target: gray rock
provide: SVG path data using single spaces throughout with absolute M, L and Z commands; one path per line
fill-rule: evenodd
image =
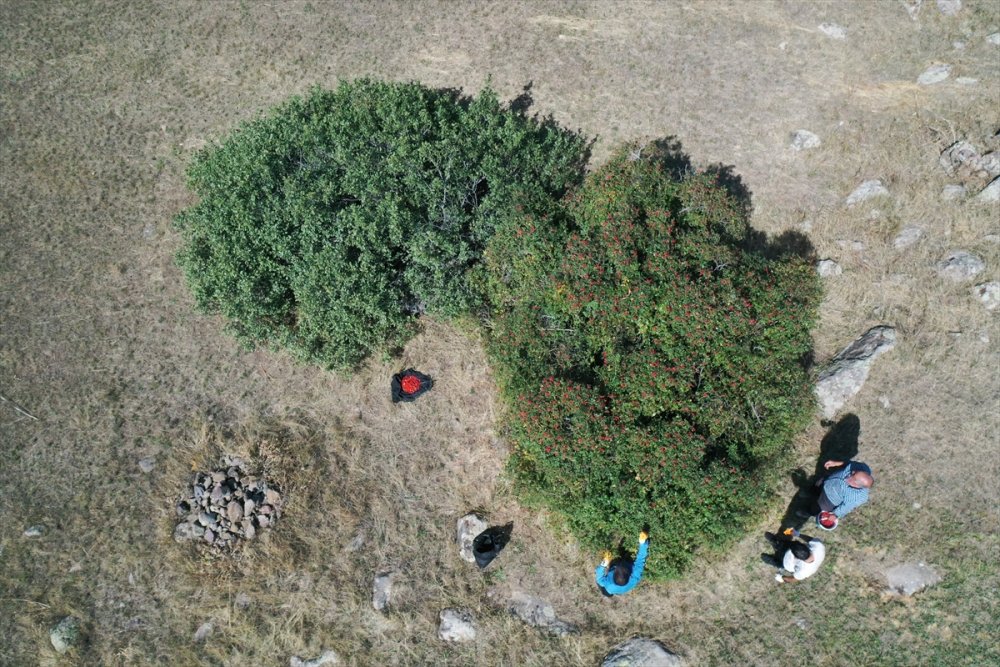
M 259 507 L 258 514 L 261 515 L 270 515 L 275 513 L 274 509 L 275 508 L 268 504 L 264 504 Z
M 837 24 L 831 23 L 824 23 L 818 26 L 819 31 L 832 39 L 841 40 L 846 39 L 847 34 L 847 30 L 843 27 Z
M 266 528 L 271 525 L 271 521 L 269 516 L 261 514 L 257 518 L 259 528 Z
M 987 204 L 1000 202 L 1000 176 L 991 182 L 972 199 L 977 203 Z
M 192 522 L 190 532 L 193 538 L 200 538 L 206 533 L 206 528 L 197 523 L 193 523 Z
M 212 480 L 215 484 L 219 484 L 223 482 L 226 478 L 226 474 L 220 471 L 216 471 L 209 474 Z
M 893 245 L 895 249 L 900 250 L 913 245 L 919 241 L 924 235 L 924 230 L 916 226 L 907 226 L 901 230 L 893 240 Z
M 460 557 L 464 560 L 470 563 L 474 563 L 475 559 L 473 551 L 473 542 L 474 538 L 484 531 L 488 526 L 487 522 L 476 513 L 470 513 L 458 519 L 456 527 L 456 539 L 458 543 Z
M 977 166 L 990 177 L 995 177 L 1000 176 L 1000 154 L 994 151 L 992 151 L 982 155 Z
M 943 150 L 939 158 L 939 163 L 948 174 L 953 174 L 960 168 L 979 159 L 979 154 L 977 149 L 969 142 L 965 140 L 958 140 Z
M 438 631 L 439 638 L 444 641 L 455 642 L 466 642 L 475 640 L 477 634 L 473 614 L 468 610 L 464 609 L 446 608 L 440 612 L 440 623 Z
M 226 515 L 230 522 L 238 522 L 243 519 L 244 513 L 242 502 L 234 500 L 229 503 L 226 510 Z
M 194 635 L 194 642 L 201 642 L 207 639 L 212 634 L 214 627 L 211 622 L 205 622 L 199 626 Z
M 256 530 L 253 524 L 250 520 L 245 520 L 242 525 L 243 527 L 243 532 L 246 539 L 254 539 L 256 536 Z
M 23 535 L 29 538 L 35 538 L 40 537 L 44 535 L 46 531 L 46 526 L 42 524 L 36 524 L 30 526 L 24 530 Z
M 240 592 L 235 596 L 234 600 L 234 604 L 236 608 L 243 609 L 247 609 L 251 604 L 251 599 L 245 592 Z
M 601 667 L 683 667 L 683 662 L 679 656 L 671 652 L 660 642 L 649 638 L 635 637 L 615 647 L 602 661 Z
M 185 516 L 191 511 L 192 507 L 191 503 L 186 500 L 180 500 L 175 507 L 176 513 L 179 516 Z
M 219 516 L 214 512 L 200 512 L 198 521 L 202 526 L 214 528 L 218 523 Z
M 58 622 L 49 632 L 50 641 L 54 649 L 60 654 L 64 654 L 70 650 L 76 643 L 80 636 L 81 625 L 81 620 L 73 616 L 67 616 Z
M 887 196 L 890 194 L 888 189 L 884 186 L 880 180 L 874 179 L 862 182 L 846 199 L 846 204 L 849 206 L 874 198 Z
M 931 85 L 939 83 L 947 79 L 950 75 L 951 69 L 951 65 L 947 64 L 936 64 L 931 66 L 918 76 L 917 83 L 921 85 Z
M 243 512 L 244 516 L 250 516 L 255 512 L 256 508 L 256 503 L 251 499 L 245 499 L 243 502 Z
M 967 252 L 959 250 L 950 251 L 937 265 L 938 274 L 942 277 L 958 282 L 970 279 L 985 269 L 985 264 L 980 258 Z
M 150 473 L 155 467 L 155 459 L 152 457 L 144 457 L 138 461 L 138 465 L 140 469 L 143 473 Z
M 922 562 L 912 563 L 901 564 L 890 568 L 885 572 L 888 585 L 890 591 L 905 596 L 910 596 L 941 581 L 941 576 L 931 567 Z
M 957 15 L 962 8 L 962 0 L 936 0 L 937 7 L 942 14 L 949 17 Z
M 329 664 L 334 665 L 339 664 L 340 659 L 338 654 L 332 650 L 326 650 L 318 657 L 310 659 L 303 659 L 293 655 L 289 663 L 290 667 L 320 667 Z
M 215 504 L 221 503 L 224 497 L 226 492 L 224 488 L 220 485 L 215 485 L 210 494 L 210 501 Z
M 173 538 L 176 542 L 181 543 L 190 540 L 194 537 L 192 524 L 187 522 L 182 522 L 176 526 L 173 534 Z
M 941 154 L 938 162 L 949 175 L 960 174 L 967 177 L 986 178 L 994 178 L 1000 175 L 1000 156 L 995 152 L 991 152 L 981 155 L 973 144 L 965 140 L 960 140 L 947 147 Z
M 840 264 L 834 260 L 830 259 L 823 259 L 818 261 L 816 265 L 817 273 L 822 277 L 828 277 L 841 275 L 843 270 Z
M 819 147 L 822 143 L 819 136 L 807 130 L 799 129 L 792 135 L 790 147 L 797 151 L 800 151 Z
M 977 78 L 965 76 L 955 78 L 955 83 L 959 85 L 966 86 L 971 86 L 976 85 L 980 82 Z
M 205 541 L 209 544 L 214 544 L 216 537 L 215 532 L 210 528 L 205 530 L 203 537 Z
M 992 281 L 976 285 L 973 289 L 973 293 L 980 301 L 984 305 L 986 309 L 991 311 L 996 309 L 1000 304 L 1000 282 Z
M 871 365 L 876 357 L 892 349 L 898 340 L 895 329 L 889 326 L 878 326 L 871 329 L 837 354 L 828 367 L 820 373 L 815 390 L 824 418 L 829 419 L 833 418 L 844 404 L 861 389 L 868 376 Z
M 373 582 L 373 588 L 372 603 L 374 608 L 378 611 L 383 611 L 391 604 L 393 580 L 396 574 L 391 571 L 385 571 L 377 574 Z
M 264 502 L 272 506 L 280 504 L 281 500 L 281 496 L 279 492 L 273 489 L 266 489 L 265 494 Z
M 959 184 L 950 184 L 943 187 L 941 195 L 942 200 L 947 201 L 956 201 L 964 199 L 966 197 L 967 191 L 966 186 Z
M 561 620 L 557 618 L 553 606 L 548 602 L 540 598 L 516 590 L 511 595 L 507 606 L 508 610 L 528 625 L 542 629 L 556 636 L 563 636 L 578 632 L 578 628 L 574 625 Z
M 987 43 L 995 45 L 1000 45 L 1000 32 L 996 32 L 989 35 L 984 39 L 988 42 Z

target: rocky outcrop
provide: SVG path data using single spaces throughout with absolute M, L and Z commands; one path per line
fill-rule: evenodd
M 219 470 L 195 473 L 191 491 L 176 504 L 176 513 L 181 519 L 175 528 L 174 537 L 176 542 L 197 541 L 219 550 L 231 548 L 241 541 L 254 539 L 260 532 L 273 526 L 282 513 L 283 499 L 278 489 L 268 480 L 248 473 L 242 460 L 230 457 Z
M 890 350 L 895 346 L 897 338 L 895 329 L 889 326 L 879 326 L 871 329 L 837 354 L 825 370 L 821 371 L 815 390 L 824 418 L 829 419 L 833 418 L 844 404 L 860 390 L 867 378 L 870 367 L 876 357 Z
M 683 667 L 683 662 L 680 657 L 666 648 L 661 642 L 649 638 L 637 637 L 616 646 L 603 660 L 600 667 Z

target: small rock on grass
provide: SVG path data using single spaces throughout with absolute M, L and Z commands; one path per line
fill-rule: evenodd
M 155 467 L 155 459 L 152 457 L 144 457 L 138 461 L 138 465 L 140 469 L 143 473 L 150 473 Z
M 922 562 L 912 563 L 902 564 L 889 568 L 885 574 L 890 592 L 906 596 L 910 596 L 941 581 L 941 577 L 934 568 Z
M 951 65 L 947 64 L 936 64 L 928 68 L 918 76 L 917 83 L 921 85 L 931 85 L 939 83 L 945 80 L 950 76 L 951 70 Z
M 840 275 L 844 272 L 840 264 L 834 260 L 830 259 L 823 259 L 818 261 L 816 265 L 817 273 L 822 277 L 828 277 Z
M 819 31 L 830 38 L 838 40 L 844 40 L 847 36 L 847 30 L 842 26 L 832 23 L 823 23 L 818 26 Z
M 80 637 L 81 620 L 73 616 L 67 616 L 61 620 L 55 626 L 51 628 L 49 634 L 51 644 L 58 653 L 64 654 L 72 648 Z
M 395 573 L 391 571 L 385 571 L 377 574 L 373 582 L 373 590 L 372 603 L 374 608 L 378 611 L 383 611 L 391 604 L 392 596 L 392 586 Z
M 303 659 L 293 655 L 289 663 L 290 667 L 320 667 L 329 664 L 334 665 L 339 664 L 340 659 L 338 654 L 332 650 L 326 650 L 321 655 L 311 659 Z
M 683 662 L 679 656 L 671 652 L 660 642 L 653 639 L 641 637 L 635 637 L 615 647 L 602 661 L 601 667 L 682 667 Z
M 916 226 L 907 226 L 901 230 L 893 240 L 893 245 L 895 249 L 899 250 L 913 245 L 919 241 L 924 235 L 924 230 Z
M 887 196 L 890 194 L 888 189 L 877 179 L 863 181 L 846 199 L 846 204 L 849 206 L 874 198 Z
M 446 608 L 440 612 L 440 623 L 438 633 L 439 638 L 444 641 L 455 642 L 466 642 L 475 640 L 477 634 L 472 613 L 468 610 L 451 608 Z
M 456 540 L 458 541 L 460 557 L 464 560 L 471 563 L 475 563 L 475 556 L 473 552 L 473 542 L 476 536 L 488 528 L 487 522 L 476 513 L 470 513 L 458 519 L 456 526 Z
M 42 524 L 37 524 L 28 527 L 23 533 L 24 537 L 33 538 L 41 537 L 46 531 L 46 527 Z
M 207 639 L 212 634 L 214 627 L 211 622 L 205 622 L 199 626 L 194 635 L 194 642 L 201 642 Z
M 973 289 L 973 293 L 985 307 L 986 309 L 991 311 L 996 309 L 1000 304 L 1000 282 L 992 281 L 976 285 Z
M 955 250 L 948 253 L 937 265 L 938 274 L 942 277 L 958 282 L 970 279 L 985 269 L 985 265 L 982 259 L 970 253 L 959 250 Z
M 996 32 L 989 35 L 984 39 L 988 42 L 987 43 L 1000 46 L 1000 32 Z
M 962 10 L 962 0 L 936 0 L 937 7 L 942 14 L 950 17 L 955 16 Z
M 790 145 L 794 150 L 799 151 L 819 147 L 822 143 L 819 136 L 807 130 L 801 129 L 795 132 L 792 136 Z
M 951 184 L 944 186 L 940 197 L 945 201 L 956 201 L 964 199 L 967 193 L 965 186 L 960 184 Z

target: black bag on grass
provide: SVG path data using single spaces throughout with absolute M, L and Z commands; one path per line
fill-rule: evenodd
M 513 526 L 512 522 L 502 526 L 496 526 L 488 528 L 474 538 L 473 545 L 473 553 L 476 563 L 481 570 L 496 558 L 509 541 Z
M 432 388 L 433 384 L 432 378 L 411 368 L 403 371 L 392 376 L 392 382 L 391 387 L 393 403 L 413 401 L 419 396 Z

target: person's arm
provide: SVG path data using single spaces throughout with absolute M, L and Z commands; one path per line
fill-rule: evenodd
M 609 567 L 612 555 L 609 551 L 604 551 L 602 563 L 595 569 L 595 579 L 599 584 L 601 580 L 606 574 Z
M 630 578 L 626 586 L 630 589 L 637 585 L 641 577 L 648 554 L 648 539 L 640 542 Z
M 862 497 L 860 494 L 851 493 L 846 495 L 841 503 L 832 509 L 831 512 L 840 519 L 867 501 L 867 496 Z
M 837 460 L 830 460 L 823 463 L 824 469 L 828 470 L 835 467 L 843 466 L 845 462 Z

